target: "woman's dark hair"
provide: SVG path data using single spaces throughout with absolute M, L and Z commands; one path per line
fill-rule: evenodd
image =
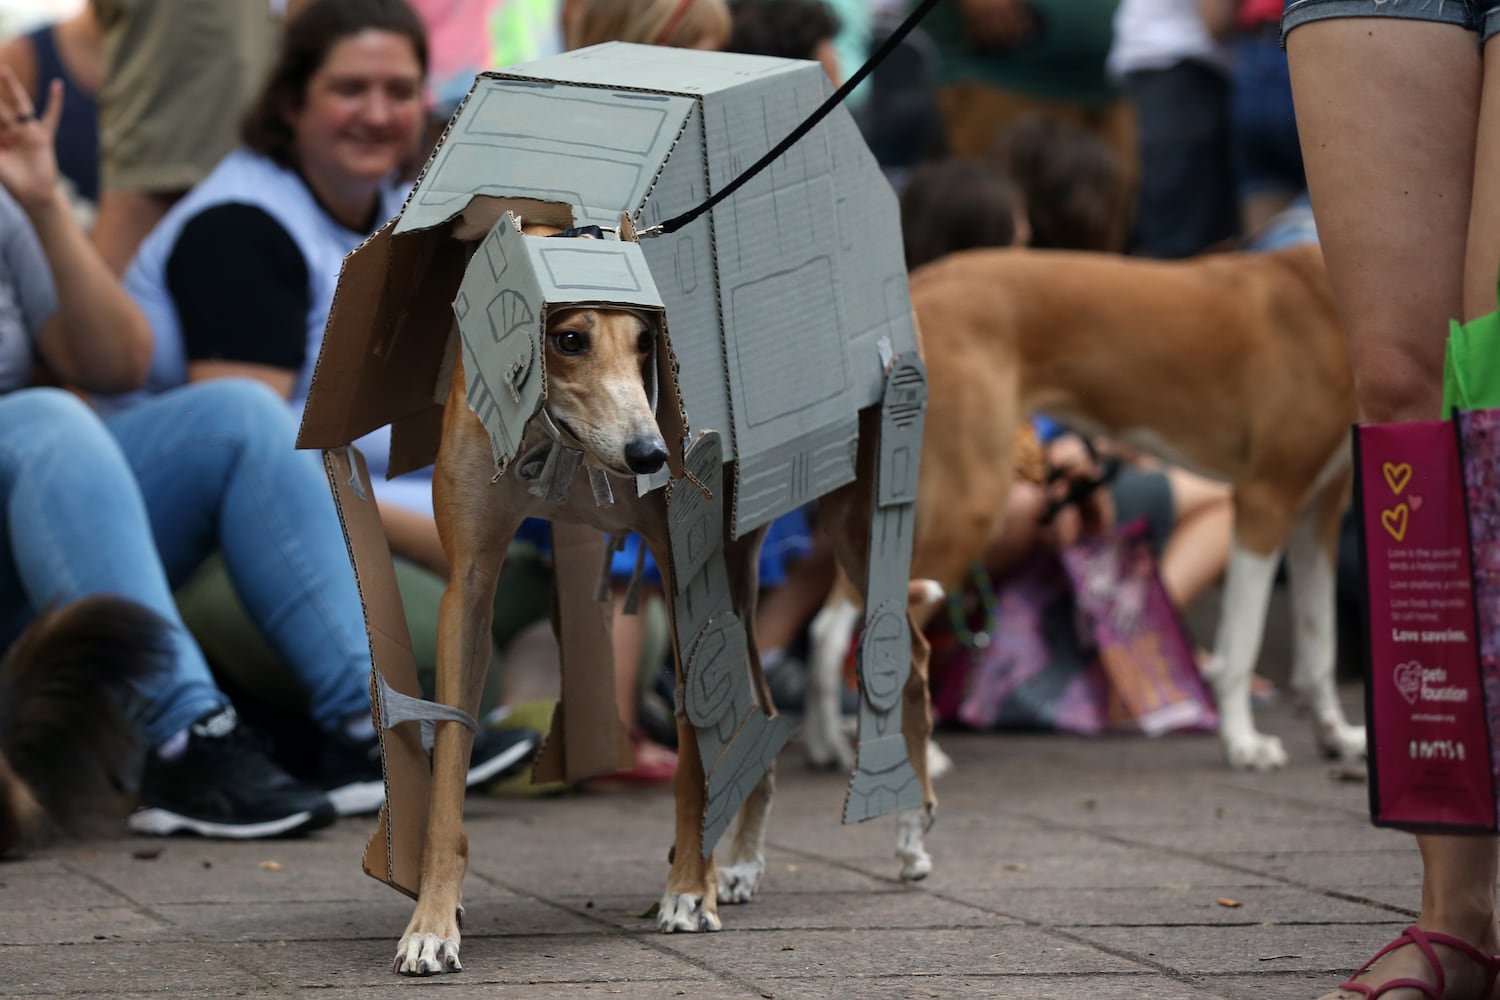
M 833 40 L 840 30 L 839 18 L 823 0 L 729 0 L 733 26 L 725 51 L 808 60 L 816 58 L 815 51 L 820 42 Z
M 951 159 L 924 163 L 910 172 L 900 196 L 900 211 L 907 268 L 912 269 L 950 253 L 978 247 L 1001 247 L 1015 244 L 1016 224 L 1023 205 L 1018 188 L 1006 175 L 984 162 L 970 159 Z
M 326 61 L 329 53 L 339 41 L 367 30 L 386 31 L 406 38 L 411 44 L 425 79 L 428 65 L 428 48 L 425 28 L 420 18 L 404 0 L 311 0 L 285 24 L 276 62 L 241 124 L 241 139 L 248 147 L 287 168 L 294 165 L 294 135 L 286 115 L 304 104 L 308 83 Z
M 1124 252 L 1132 212 L 1131 197 L 1123 159 L 1105 140 L 1081 127 L 1051 116 L 1034 114 L 1020 118 L 999 138 L 991 151 L 991 161 L 1016 181 L 1024 196 L 1031 227 L 1031 245 L 1038 248 Z

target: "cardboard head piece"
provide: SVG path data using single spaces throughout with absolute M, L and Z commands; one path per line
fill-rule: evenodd
M 630 309 L 648 314 L 657 334 L 658 356 L 665 354 L 664 308 L 638 244 L 627 240 L 580 237 L 539 237 L 522 234 L 519 220 L 508 211 L 496 222 L 470 260 L 453 305 L 462 343 L 467 400 L 489 435 L 498 471 L 503 473 L 519 451 L 526 425 L 541 409 L 546 390 L 544 331 L 548 313 L 553 309 L 598 306 Z M 659 383 L 659 372 L 652 372 L 651 383 Z

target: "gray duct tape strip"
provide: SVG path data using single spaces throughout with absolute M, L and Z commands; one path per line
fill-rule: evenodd
M 614 502 L 612 490 L 607 474 L 602 469 L 589 465 L 587 472 L 594 499 L 596 506 L 604 507 L 611 506 Z
M 477 733 L 479 726 L 474 718 L 460 709 L 401 694 L 390 687 L 383 675 L 377 675 L 380 700 L 381 728 L 387 730 L 406 722 L 418 722 L 421 734 L 421 742 L 425 751 L 430 754 L 433 746 L 435 725 L 436 721 L 451 721 L 460 723 Z

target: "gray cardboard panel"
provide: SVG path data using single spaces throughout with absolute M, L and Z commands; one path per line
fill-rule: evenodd
M 730 417 L 723 340 L 718 334 L 721 324 L 714 265 L 714 237 L 709 217 L 702 217 L 675 233 L 644 240 L 640 245 L 650 266 L 673 330 L 681 332 L 672 342 L 680 370 L 680 386 L 689 420 L 688 434 L 709 429 L 719 431 L 726 462 L 736 458 Z M 695 106 L 687 118 L 684 130 L 648 197 L 640 222 L 645 226 L 655 225 L 704 201 L 709 195 L 704 157 L 701 109 Z
M 635 215 L 679 134 L 695 99 L 689 97 L 542 84 L 481 74 L 412 193 L 397 224 L 397 233 L 427 228 L 448 220 L 476 195 L 529 198 L 573 205 L 578 224 L 616 225 L 621 210 Z
M 915 503 L 927 396 L 926 367 L 913 350 L 898 356 L 887 383 L 886 402 L 882 409 L 880 461 L 877 477 L 877 503 L 880 508 Z
M 804 435 L 782 448 L 742 456 L 738 462 L 735 519 L 738 536 L 788 511 L 853 480 L 856 474 L 855 462 L 858 428 L 858 413 L 850 413 L 847 420 L 831 424 Z
M 896 474 L 908 472 L 902 456 L 920 449 L 926 398 L 925 370 L 914 353 L 895 357 L 885 381 L 877 456 L 877 488 L 873 503 L 868 572 L 865 584 L 865 620 L 857 652 L 861 697 L 857 767 L 846 796 L 845 823 L 867 819 L 898 808 L 921 808 L 923 801 L 922 787 L 910 763 L 902 729 L 902 691 L 910 675 L 911 627 L 907 613 L 907 585 L 915 524 L 914 502 L 893 502 L 906 489 L 914 496 L 915 484 Z
M 603 303 L 660 311 L 662 302 L 639 244 L 608 239 L 564 239 L 545 237 L 522 236 L 519 246 L 529 259 L 531 270 L 539 284 L 543 301 L 549 304 Z
M 738 87 L 765 77 L 794 72 L 808 63 L 767 57 L 611 42 L 509 67 L 495 75 L 508 77 L 573 83 L 595 87 L 630 87 L 642 90 L 678 94 L 709 94 Z
M 493 227 L 471 259 L 453 306 L 461 333 L 467 400 L 489 435 L 495 460 L 502 472 L 518 452 L 525 426 L 538 409 L 545 390 L 543 327 L 545 300 L 523 237 L 510 215 L 503 217 Z

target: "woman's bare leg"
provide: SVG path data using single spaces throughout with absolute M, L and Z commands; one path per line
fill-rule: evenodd
M 1442 359 L 1448 318 L 1492 310 L 1500 209 L 1490 203 L 1498 192 L 1494 169 L 1500 75 L 1486 74 L 1484 136 L 1480 141 L 1482 64 L 1475 36 L 1456 27 L 1390 19 L 1347 18 L 1305 24 L 1287 35 L 1294 94 L 1310 188 L 1326 260 L 1350 346 L 1363 419 L 1379 422 L 1433 419 L 1440 410 Z M 1455 935 L 1491 954 L 1500 948 L 1495 921 L 1496 841 L 1492 838 L 1418 836 L 1424 867 L 1421 927 Z M 1415 946 L 1393 951 L 1361 979 L 1370 985 L 1408 976 L 1431 983 L 1433 976 Z M 1484 970 L 1448 949 L 1437 948 L 1448 974 L 1445 998 L 1477 998 Z M 1478 162 L 1492 174 L 1475 185 L 1476 142 L 1488 149 Z M 1386 1000 L 1419 1000 L 1421 992 L 1408 989 L 1385 993 Z M 1470 231 L 1471 192 L 1481 204 Z M 1466 248 L 1473 246 L 1472 272 L 1466 272 Z M 1355 998 L 1357 994 L 1336 992 L 1327 996 Z

